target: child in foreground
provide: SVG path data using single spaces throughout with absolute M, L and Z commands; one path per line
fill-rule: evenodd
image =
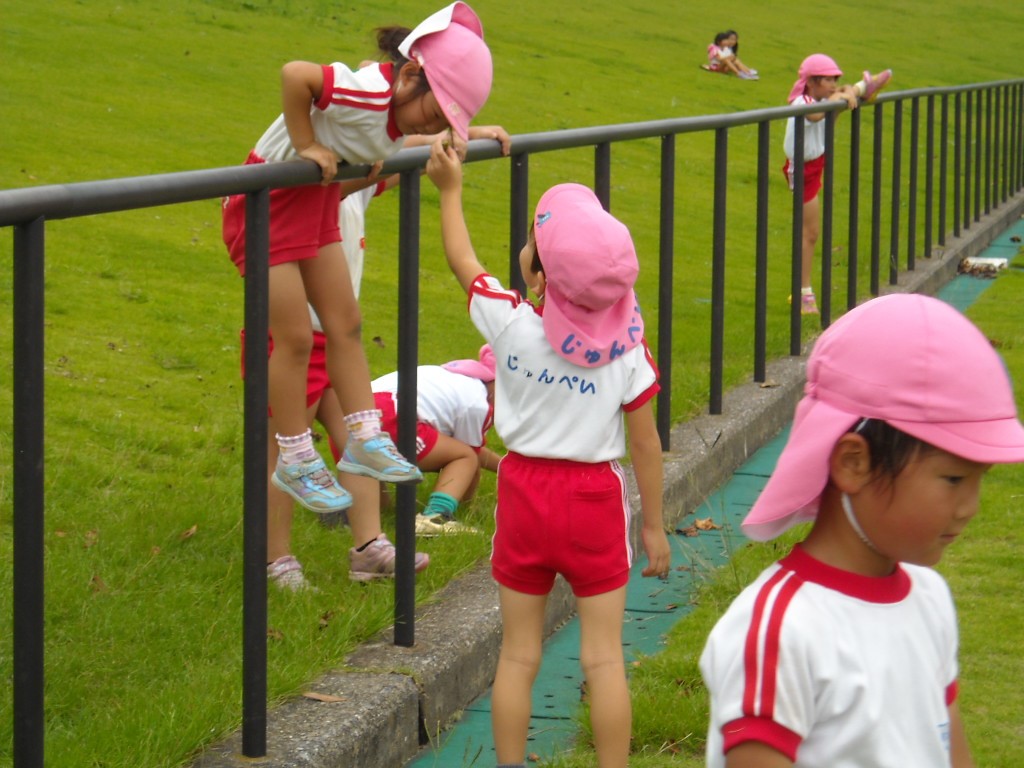
M 820 231 L 820 205 L 818 200 L 825 162 L 825 112 L 804 115 L 803 174 L 804 179 L 802 221 L 801 266 L 801 314 L 814 314 L 819 312 L 811 280 L 814 254 Z M 788 104 L 796 106 L 830 101 L 845 100 L 852 111 L 862 102 L 872 102 L 891 79 L 892 71 L 888 69 L 876 75 L 864 71 L 862 80 L 852 85 L 838 85 L 838 79 L 842 73 L 835 61 L 825 54 L 817 53 L 809 56 L 801 63 L 797 78 L 787 99 Z M 786 159 L 783 168 L 790 190 L 794 190 L 795 117 L 787 120 L 784 144 Z
M 556 575 L 560 573 L 574 590 L 581 627 L 580 661 L 590 698 L 590 715 L 599 768 L 621 768 L 627 765 L 631 730 L 631 707 L 621 639 L 626 590 L 633 555 L 630 544 L 630 512 L 625 477 L 618 460 L 625 455 L 627 433 L 643 511 L 642 541 L 649 560 L 643 576 L 667 576 L 671 556 L 662 518 L 662 455 L 651 402 L 658 389 L 657 372 L 643 338 L 643 323 L 633 288 L 639 265 L 628 229 L 603 209 L 593 192 L 580 184 L 560 184 L 547 191 L 539 201 L 528 240 L 519 257 L 524 282 L 540 299 L 536 307 L 489 275 L 475 256 L 462 210 L 462 169 L 457 154 L 435 141 L 426 171 L 440 191 L 442 233 L 448 264 L 468 296 L 470 317 L 494 350 L 496 361 L 495 426 L 509 451 L 499 466 L 491 566 L 498 585 L 503 635 L 492 695 L 492 725 L 499 768 L 524 767 L 532 687 L 541 663 L 545 605 Z
M 808 361 L 805 396 L 798 405 L 789 439 L 767 484 L 741 527 L 752 540 L 770 540 L 801 521 L 814 520 L 807 537 L 738 596 L 711 632 L 699 664 L 711 697 L 711 720 L 707 743 L 707 765 L 746 768 L 892 766 L 902 768 L 968 768 L 973 765 L 958 708 L 958 632 L 953 600 L 945 580 L 932 568 L 977 512 L 981 479 L 992 464 L 1024 461 L 1024 434 L 1005 367 L 985 336 L 958 311 L 936 298 L 900 293 L 874 299 L 847 313 L 821 335 Z

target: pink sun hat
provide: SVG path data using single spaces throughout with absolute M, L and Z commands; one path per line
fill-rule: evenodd
M 492 85 L 493 69 L 491 54 L 483 38 L 482 24 L 474 11 L 465 2 L 455 2 L 433 14 L 416 26 L 398 47 L 401 54 L 421 65 L 439 105 L 453 130 L 464 140 L 468 140 L 468 125 L 486 102 Z
M 806 89 L 808 78 L 816 76 L 831 76 L 840 77 L 843 73 L 835 61 L 830 57 L 821 53 L 816 53 L 805 58 L 799 67 L 797 80 L 794 84 L 787 99 L 787 103 L 791 103 L 795 99 L 803 94 Z
M 803 398 L 797 406 L 791 432 L 770 479 L 740 527 L 749 538 L 760 541 L 772 539 L 798 523 L 815 518 L 828 479 L 830 454 L 836 442 L 863 418 L 878 419 L 907 434 L 941 450 L 978 463 L 1024 462 L 1024 428 L 1018 419 L 1012 386 L 1004 363 L 982 332 L 957 310 L 941 300 L 917 294 L 893 294 L 871 300 L 845 314 L 820 336 L 809 358 Z
M 494 381 L 496 376 L 496 362 L 492 347 L 487 343 L 479 349 L 479 360 L 465 359 L 453 360 L 440 366 L 451 372 L 478 379 L 486 383 Z
M 557 353 L 571 362 L 584 367 L 597 367 L 608 363 L 641 343 L 644 326 L 633 287 L 639 271 L 637 256 L 628 228 L 605 210 L 592 190 L 580 184 L 566 183 L 550 188 L 538 201 L 534 221 L 534 234 L 546 281 L 543 316 L 543 326 L 547 339 Z

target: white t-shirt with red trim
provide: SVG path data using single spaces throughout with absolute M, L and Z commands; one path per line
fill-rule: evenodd
M 825 134 L 826 124 L 825 119 L 812 122 L 804 118 L 804 161 L 813 160 L 825 154 Z M 795 116 L 787 119 L 784 141 L 784 151 L 786 156 L 791 162 L 794 157 L 795 143 Z M 798 106 L 819 103 L 804 93 L 792 100 L 791 106 Z
M 388 158 L 402 148 L 404 138 L 394 121 L 391 109 L 393 67 L 392 63 L 372 64 L 354 72 L 341 62 L 323 66 L 323 86 L 320 99 L 311 106 L 310 113 L 316 141 L 338 153 L 342 160 L 350 164 L 368 164 Z M 282 114 L 271 125 L 257 143 L 254 151 L 263 161 L 272 162 L 297 159 L 299 156 L 292 144 Z
M 440 366 L 424 365 L 417 367 L 417 420 L 431 425 L 441 434 L 454 438 L 477 449 L 484 445 L 492 417 L 486 386 L 481 380 L 450 371 Z M 398 372 L 392 372 L 371 381 L 371 390 L 375 393 L 398 393 Z
M 711 632 L 699 664 L 712 701 L 705 763 L 712 768 L 724 766 L 727 749 L 750 740 L 765 743 L 791 759 L 797 768 L 936 768 L 950 765 L 948 707 L 956 698 L 958 634 L 954 604 L 947 583 L 931 568 L 901 564 L 890 577 L 872 578 L 841 571 L 812 558 L 798 545 L 789 555 L 767 569 L 738 596 Z
M 522 298 L 517 291 L 504 289 L 496 278 L 485 274 L 476 277 L 469 291 L 470 318 L 494 350 L 496 360 L 495 427 L 507 449 L 529 457 L 563 459 L 592 463 L 621 459 L 626 451 L 623 412 L 639 408 L 658 392 L 657 370 L 644 341 L 605 366 L 590 368 L 579 367 L 557 354 L 545 336 L 541 309 Z

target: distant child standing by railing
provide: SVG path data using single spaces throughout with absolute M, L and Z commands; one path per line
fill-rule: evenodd
M 349 507 L 352 497 L 329 472 L 313 446 L 305 411 L 306 377 L 313 337 L 307 302 L 317 310 L 327 341 L 327 366 L 350 432 L 338 469 L 391 482 L 419 482 L 423 475 L 398 453 L 390 437 L 382 431 L 370 388 L 370 373 L 360 335 L 361 319 L 342 248 L 338 222 L 340 187 L 332 183 L 340 163 L 374 163 L 399 151 L 407 134 L 435 134 L 450 127 L 461 143 L 471 137 L 468 123 L 484 104 L 492 84 L 492 63 L 478 17 L 466 3 L 456 2 L 429 17 L 413 30 L 392 26 L 377 30 L 378 45 L 392 60 L 353 71 L 342 64 L 322 65 L 294 60 L 282 69 L 282 114 L 268 129 L 249 156 L 248 163 L 277 162 L 303 158 L 315 161 L 323 171 L 322 184 L 271 190 L 269 325 L 274 344 L 268 367 L 270 404 L 281 454 L 271 482 L 310 510 L 326 514 Z M 245 196 L 225 200 L 224 239 L 234 262 L 244 274 L 245 236 Z
M 811 280 L 814 254 L 820 231 L 820 208 L 818 196 L 822 186 L 822 178 L 825 162 L 825 113 L 804 115 L 803 176 L 804 180 L 801 255 L 801 314 L 818 314 L 818 307 Z M 853 85 L 836 85 L 842 72 L 834 60 L 825 54 L 817 53 L 807 57 L 800 65 L 799 76 L 788 97 L 788 103 L 795 106 L 829 101 L 846 100 L 849 109 L 856 109 L 861 101 L 872 101 L 891 78 L 891 69 L 876 75 L 864 71 L 864 79 Z M 782 170 L 792 191 L 794 187 L 793 166 L 795 138 L 794 118 L 788 118 L 783 148 L 787 158 Z

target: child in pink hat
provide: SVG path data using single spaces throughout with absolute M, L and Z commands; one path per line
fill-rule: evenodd
M 491 565 L 498 588 L 504 631 L 492 696 L 492 721 L 496 754 L 500 766 L 524 766 L 532 685 L 540 665 L 546 600 L 558 573 L 574 589 L 581 623 L 581 662 L 590 696 L 590 714 L 600 766 L 627 766 L 632 715 L 621 643 L 626 587 L 632 562 L 628 492 L 620 460 L 626 453 L 627 437 L 643 511 L 642 541 L 649 561 L 643 576 L 667 576 L 671 556 L 662 518 L 662 454 L 651 403 L 658 389 L 657 371 L 643 338 L 643 324 L 634 289 L 639 264 L 628 228 L 603 209 L 593 191 L 579 184 L 558 184 L 541 196 L 520 262 L 524 280 L 539 300 L 535 306 L 488 274 L 474 253 L 461 207 L 462 173 L 458 155 L 435 141 L 426 171 L 440 191 L 443 238 L 448 264 L 469 296 L 470 318 L 492 346 L 496 360 L 495 426 L 508 451 L 499 468 Z
M 328 343 L 326 366 L 350 431 L 338 470 L 394 483 L 416 483 L 423 478 L 416 466 L 398 453 L 391 438 L 383 431 L 370 387 L 370 372 L 360 337 L 361 316 L 342 249 L 338 217 L 340 194 L 335 178 L 339 164 L 372 164 L 401 150 L 406 135 L 430 135 L 451 129 L 461 142 L 474 137 L 468 123 L 486 102 L 492 82 L 492 63 L 479 18 L 465 2 L 455 2 L 427 18 L 414 29 L 388 27 L 377 30 L 378 47 L 390 60 L 353 70 L 341 63 L 323 65 L 296 60 L 282 69 L 282 113 L 264 133 L 249 156 L 247 164 L 308 159 L 322 168 L 321 184 L 270 190 L 269 325 L 275 344 L 268 365 L 268 394 L 280 455 L 270 481 L 307 509 L 324 514 L 346 509 L 353 501 L 314 449 L 304 401 L 307 365 L 313 340 L 307 302 L 315 308 Z M 246 238 L 244 194 L 224 200 L 223 237 L 233 261 L 243 275 Z
M 814 521 L 805 539 L 746 588 L 726 611 L 709 636 L 699 664 L 711 697 L 711 720 L 707 743 L 707 766 L 973 766 L 958 709 L 957 625 L 952 597 L 944 580 L 933 568 L 977 512 L 981 480 L 992 464 L 1024 461 L 1024 433 L 1005 366 L 984 335 L 956 309 L 933 297 L 896 293 L 869 301 L 843 316 L 820 336 L 808 361 L 805 395 L 797 407 L 791 433 L 770 479 L 741 527 L 754 540 L 770 540 L 801 521 Z
M 417 464 L 424 473 L 437 473 L 437 479 L 422 512 L 416 515 L 416 535 L 424 537 L 480 533 L 477 529 L 456 519 L 457 508 L 474 497 L 482 470 L 497 471 L 500 456 L 486 446 L 486 436 L 493 422 L 495 359 L 490 345 L 484 344 L 479 351 L 478 358 L 454 360 L 440 365 L 422 365 L 417 367 Z M 383 412 L 383 427 L 397 440 L 398 413 L 401 400 L 397 372 L 391 372 L 370 382 L 377 406 Z
M 825 162 L 825 113 L 804 114 L 803 218 L 801 261 L 801 314 L 819 314 L 811 279 L 813 259 L 820 230 L 820 208 L 818 199 Z M 786 101 L 795 106 L 831 101 L 846 100 L 849 109 L 856 109 L 862 101 L 872 102 L 891 78 L 892 72 L 888 69 L 876 75 L 864 71 L 864 79 L 852 85 L 836 85 L 842 72 L 834 60 L 825 54 L 817 53 L 809 56 L 801 63 L 797 79 Z M 795 118 L 788 118 L 784 141 L 786 160 L 783 170 L 790 188 L 794 189 L 793 161 L 795 149 Z

